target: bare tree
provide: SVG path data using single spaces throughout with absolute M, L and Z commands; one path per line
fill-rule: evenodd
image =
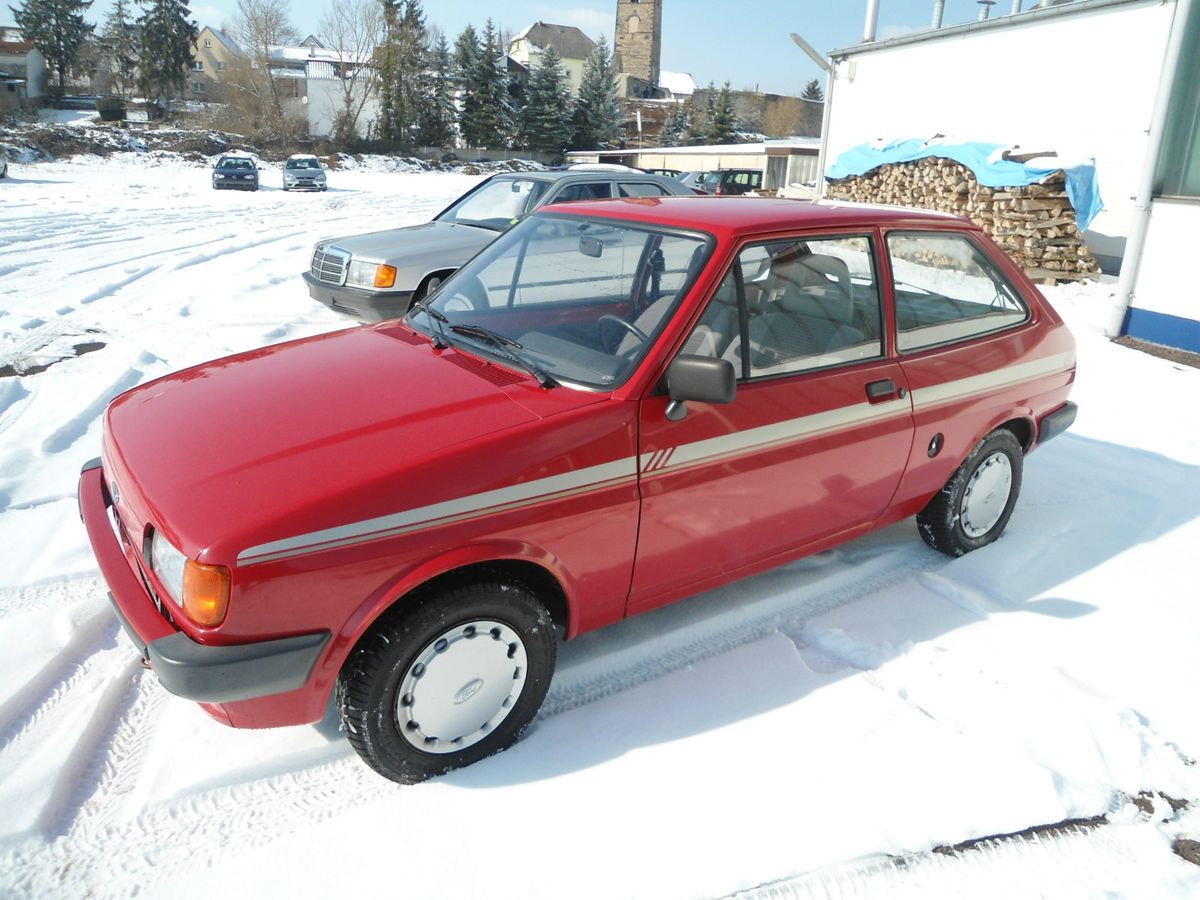
M 327 7 L 320 24 L 320 40 L 336 54 L 341 98 L 341 104 L 334 120 L 334 138 L 342 145 L 357 135 L 357 123 L 366 104 L 377 92 L 379 83 L 374 64 L 377 51 L 383 41 L 385 29 L 383 5 L 377 0 L 344 0 Z
M 232 35 L 242 51 L 242 56 L 232 65 L 227 82 L 229 86 L 227 96 L 228 102 L 249 119 L 254 129 L 269 139 L 283 140 L 294 136 L 298 123 L 289 120 L 279 79 L 272 72 L 273 64 L 278 61 L 272 51 L 279 47 L 294 46 L 299 42 L 299 36 L 289 20 L 288 0 L 237 0 L 238 11 L 231 28 Z

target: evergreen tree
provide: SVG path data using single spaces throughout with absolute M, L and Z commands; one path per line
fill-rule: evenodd
M 406 149 L 415 144 L 426 91 L 428 52 L 428 33 L 420 0 L 406 0 L 398 34 L 396 83 L 394 87 L 394 106 L 395 136 Z
M 603 34 L 585 65 L 574 113 L 574 134 L 571 146 L 576 149 L 601 149 L 618 141 L 622 131 L 623 118 L 618 97 L 612 60 L 606 41 Z
M 186 73 L 191 68 L 198 31 L 195 21 L 190 19 L 190 11 L 186 0 L 145 0 L 143 14 L 138 20 L 138 41 L 142 49 L 138 77 L 139 88 L 147 99 L 169 98 L 175 93 L 181 92 L 186 82 Z
M 499 38 L 493 22 L 489 18 L 485 27 L 480 52 L 472 68 L 466 73 L 461 120 L 461 130 L 465 142 L 472 147 L 498 147 L 504 145 L 506 136 L 511 128 L 511 109 L 508 101 L 507 74 L 501 68 Z
M 379 136 L 385 140 L 393 140 L 396 133 L 395 118 L 395 88 L 397 83 L 398 37 L 401 16 L 399 0 L 380 0 L 383 8 L 384 30 L 383 39 L 375 54 L 379 71 L 379 111 L 378 130 Z
M 481 54 L 480 40 L 478 34 L 472 25 L 468 24 L 456 39 L 453 52 L 452 69 L 452 76 L 453 88 L 458 91 L 465 90 L 469 75 L 474 69 Z
M 94 28 L 83 20 L 83 13 L 92 5 L 92 0 L 26 0 L 21 7 L 10 7 L 24 40 L 35 45 L 45 58 L 49 68 L 57 72 L 59 91 L 64 90 L 66 73 L 75 61 L 85 40 Z
M 560 57 L 552 47 L 544 51 L 540 65 L 531 73 L 526 90 L 525 103 L 521 110 L 519 125 L 520 138 L 525 148 L 555 153 L 561 152 L 569 143 L 574 131 L 570 114 L 571 106 L 570 88 L 566 85 Z
M 813 79 L 806 83 L 806 84 L 801 96 L 804 100 L 811 100 L 820 102 L 824 100 L 823 91 L 817 79 Z
M 447 147 L 452 145 L 454 136 L 454 125 L 457 115 L 453 94 L 453 84 L 452 59 L 445 35 L 439 32 L 430 54 L 430 75 L 419 121 L 418 140 L 422 145 L 436 147 Z
M 667 146 L 671 147 L 678 146 L 682 143 L 688 128 L 688 120 L 686 108 L 682 103 L 672 109 L 667 118 L 660 133 L 659 142 L 661 146 Z
M 125 99 L 135 82 L 139 60 L 138 29 L 130 18 L 126 0 L 117 0 L 105 21 L 99 41 L 102 63 L 111 77 L 110 91 Z
M 734 114 L 730 83 L 726 81 L 715 102 L 713 110 L 707 124 L 707 139 L 710 144 L 718 145 L 731 143 L 735 141 L 737 128 Z

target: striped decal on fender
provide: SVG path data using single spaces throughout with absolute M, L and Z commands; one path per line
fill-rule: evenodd
M 1075 353 L 1067 352 L 987 373 L 915 390 L 906 398 L 871 404 L 865 402 L 708 439 L 660 449 L 641 455 L 379 517 L 291 537 L 247 548 L 238 554 L 238 563 L 248 566 L 399 535 L 632 482 L 638 478 L 675 472 L 911 413 L 913 408 L 929 407 L 987 393 L 1044 376 L 1069 372 L 1075 365 Z
M 636 458 L 628 458 L 413 509 L 279 540 L 248 548 L 237 555 L 239 564 L 261 563 L 397 535 L 552 500 L 637 480 Z

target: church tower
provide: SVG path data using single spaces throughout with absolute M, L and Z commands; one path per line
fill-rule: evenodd
M 614 45 L 614 67 L 617 72 L 632 75 L 646 82 L 652 87 L 658 84 L 660 73 L 662 22 L 662 0 L 618 0 Z

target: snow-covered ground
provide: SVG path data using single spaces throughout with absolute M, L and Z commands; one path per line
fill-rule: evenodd
M 1079 338 L 1078 424 L 1029 458 L 1022 497 L 1003 540 L 953 562 L 924 547 L 910 521 L 800 562 L 565 644 L 544 710 L 519 746 L 476 766 L 415 787 L 397 787 L 366 770 L 331 724 L 256 732 L 229 730 L 160 688 L 119 633 L 75 509 L 78 467 L 98 452 L 99 416 L 111 396 L 149 378 L 215 356 L 347 325 L 308 297 L 299 276 L 315 238 L 424 220 L 476 180 L 460 175 L 333 171 L 328 194 L 283 194 L 268 170 L 259 194 L 213 193 L 207 170 L 158 155 L 14 166 L 0 188 L 0 373 L 0 448 L 0 893 L 9 896 L 331 896 L 357 885 L 401 897 L 712 897 L 744 892 L 750 896 L 1197 897 L 1200 871 L 1171 851 L 1177 837 L 1200 838 L 1199 594 L 1195 551 L 1200 545 L 1200 372 L 1113 345 L 1098 336 L 1111 284 L 1048 290 Z M 1097 815 L 1106 820 L 945 854 L 930 849 Z

